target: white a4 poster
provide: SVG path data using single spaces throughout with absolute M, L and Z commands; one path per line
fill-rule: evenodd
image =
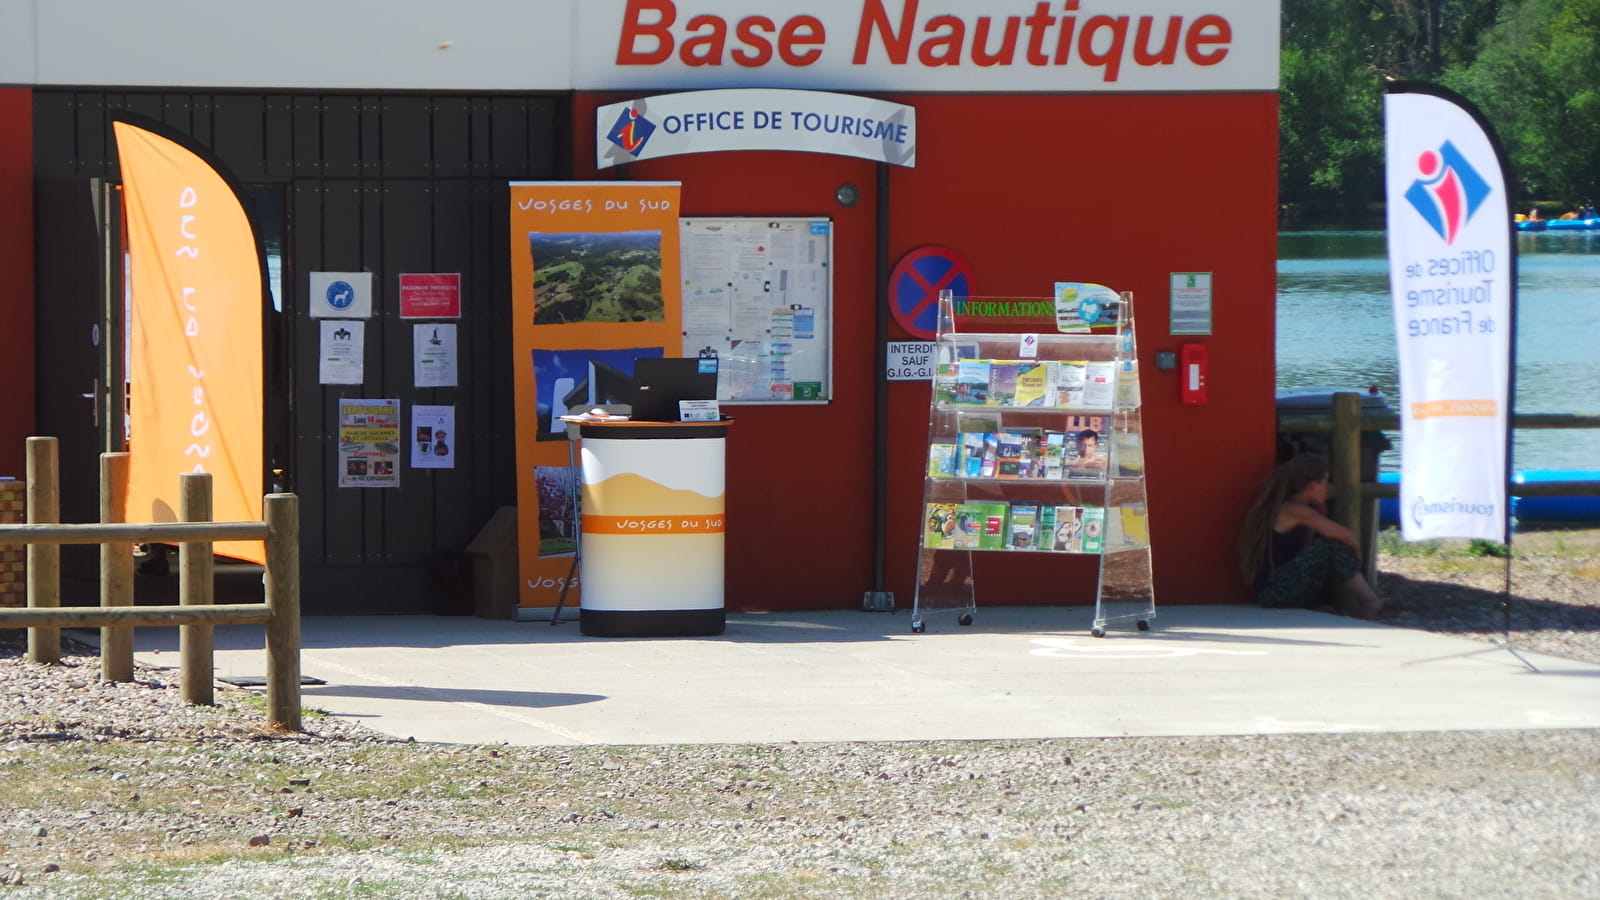
M 454 421 L 454 405 L 413 405 L 412 410 L 411 449 L 411 463 L 413 468 L 454 468 L 456 441 Z
M 1450 536 L 1504 541 L 1509 536 L 1506 496 L 1510 372 L 1516 271 L 1503 166 L 1486 122 L 1461 99 L 1430 85 L 1393 85 L 1385 98 L 1389 264 L 1398 349 L 1402 436 L 1400 523 L 1407 541 Z
M 364 380 L 364 322 L 357 320 L 324 320 L 319 323 L 320 337 L 319 384 L 362 384 Z
M 413 325 L 414 363 L 414 383 L 416 387 L 457 387 L 456 327 L 454 323 L 431 322 Z

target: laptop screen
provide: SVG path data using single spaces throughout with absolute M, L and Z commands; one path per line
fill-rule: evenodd
M 634 380 L 634 394 L 631 417 L 637 421 L 680 422 L 679 400 L 717 400 L 717 359 L 684 358 L 640 358 L 635 361 Z

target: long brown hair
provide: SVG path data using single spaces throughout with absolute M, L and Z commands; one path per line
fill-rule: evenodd
M 1303 453 L 1277 465 L 1263 483 L 1253 504 L 1245 518 L 1238 546 L 1239 571 L 1247 583 L 1253 583 L 1268 554 L 1270 541 L 1280 507 L 1308 485 L 1321 480 L 1329 474 L 1328 463 L 1320 455 Z

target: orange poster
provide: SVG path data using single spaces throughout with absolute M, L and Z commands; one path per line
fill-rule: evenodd
M 260 520 L 264 485 L 262 321 L 264 305 L 262 261 L 254 229 L 232 186 L 201 156 L 172 139 L 122 120 L 113 123 L 125 195 L 130 280 L 130 480 L 126 516 L 132 522 L 178 521 L 180 473 L 211 473 L 214 521 Z M 216 553 L 264 563 L 261 542 L 218 542 Z
M 511 256 L 517 456 L 520 606 L 553 607 L 570 578 L 579 577 L 574 563 L 579 518 L 576 462 L 561 415 L 583 413 L 598 405 L 631 402 L 633 362 L 639 357 L 680 356 L 679 184 L 636 182 L 511 183 Z M 574 583 L 566 596 L 568 607 L 577 605 L 579 585 Z

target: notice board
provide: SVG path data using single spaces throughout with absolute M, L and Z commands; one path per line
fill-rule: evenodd
M 719 401 L 726 403 L 827 403 L 831 398 L 831 292 L 832 222 L 826 218 L 791 217 L 787 218 L 728 217 L 680 219 L 683 356 L 716 357 L 719 361 Z

